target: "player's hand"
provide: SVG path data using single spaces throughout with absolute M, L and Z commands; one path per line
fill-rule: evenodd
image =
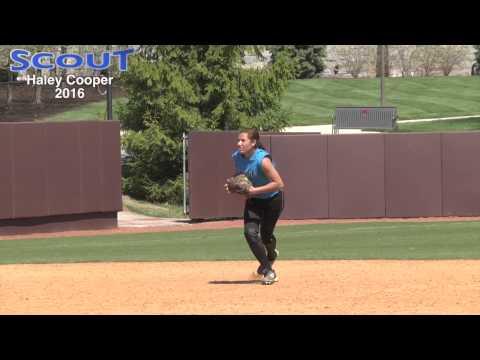
M 248 192 L 244 194 L 243 194 L 247 199 L 252 197 L 254 194 L 255 187 L 251 186 L 248 190 Z

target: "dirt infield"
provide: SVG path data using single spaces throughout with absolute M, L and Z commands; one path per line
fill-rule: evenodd
M 0 314 L 480 314 L 480 260 L 430 260 L 426 261 L 408 260 L 283 261 L 279 259 L 275 266 L 280 278 L 279 283 L 265 287 L 250 277 L 257 266 L 255 261 L 107 263 L 0 265 Z M 130 233 L 238 228 L 243 226 L 242 220 L 233 220 L 143 228 L 123 227 L 111 230 L 67 232 L 0 237 L 0 240 Z M 280 225 L 336 223 L 402 221 L 479 221 L 479 217 L 449 217 L 444 218 L 394 219 L 371 219 L 279 221 Z
M 347 261 L 279 261 L 276 267 L 280 278 L 279 282 L 270 286 L 265 286 L 249 279 L 256 266 L 255 261 L 219 262 L 106 263 L 29 265 L 0 265 L 0 314 L 480 314 L 480 304 L 477 297 L 480 292 L 480 261 L 393 261 L 375 260 L 363 261 L 351 260 Z

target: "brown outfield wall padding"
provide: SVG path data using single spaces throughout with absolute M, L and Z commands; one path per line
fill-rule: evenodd
M 349 134 L 345 135 L 328 136 L 328 177 L 329 199 L 329 218 L 366 218 L 385 217 L 384 166 L 384 135 L 374 134 Z
M 480 149 L 480 132 L 473 133 L 458 133 L 442 134 L 443 170 L 443 216 L 475 216 L 480 215 L 480 163 L 479 159 Z
M 19 218 L 41 216 L 48 216 L 47 201 L 47 184 L 46 163 L 48 160 L 46 129 L 43 124 L 27 123 L 19 123 L 14 125 L 13 139 L 13 218 Z
M 49 140 L 47 150 L 47 155 L 48 161 L 45 162 L 47 178 L 47 203 L 48 215 L 72 214 L 81 213 L 81 176 L 79 164 L 80 162 L 80 148 L 77 124 L 61 123 L 48 123 L 43 125 L 46 130 L 46 135 Z
M 286 206 L 282 218 L 324 218 L 326 213 L 323 206 L 328 205 L 328 218 L 400 217 L 429 216 L 480 215 L 480 163 L 476 159 L 476 154 L 480 153 L 480 133 L 462 133 L 458 134 L 382 134 L 328 135 L 298 134 L 294 136 L 270 134 L 262 134 L 262 140 L 267 148 L 271 144 L 272 155 L 286 181 L 287 189 L 291 184 L 296 194 L 289 206 L 290 194 L 286 193 Z M 242 197 L 224 194 L 223 189 L 224 180 L 234 172 L 230 155 L 236 148 L 236 132 L 204 132 L 190 134 L 189 164 L 190 200 L 190 218 L 203 219 L 242 216 L 244 201 Z M 316 176 L 307 177 L 305 182 L 317 177 L 318 181 L 313 186 L 321 192 L 323 188 L 322 174 L 326 175 L 328 192 L 326 201 L 320 201 L 319 207 L 311 206 L 307 195 L 313 184 L 299 184 L 299 173 L 310 172 Z M 322 161 L 318 161 L 309 169 L 310 163 L 303 160 L 304 154 L 313 151 L 318 159 L 322 158 L 323 147 L 313 140 L 316 136 L 327 139 L 327 167 L 322 169 Z M 312 143 L 302 141 L 304 136 L 312 137 Z M 323 194 L 312 193 L 312 197 L 326 198 Z M 316 150 L 309 150 L 310 146 L 320 148 Z M 301 164 L 306 168 L 297 168 Z M 302 202 L 305 207 L 298 207 Z
M 100 167 L 103 171 L 103 187 L 102 185 L 104 202 L 101 211 L 106 212 L 122 210 L 122 200 L 121 195 L 122 191 L 121 186 L 121 162 L 120 125 L 118 121 L 104 121 L 100 123 L 102 138 L 101 142 L 103 158 L 103 166 Z
M 108 228 L 117 226 L 116 212 L 122 210 L 121 183 L 120 129 L 118 121 L 93 122 L 39 123 L 29 122 L 0 124 L 0 180 L 3 186 L 0 190 L 0 233 L 27 233 L 37 231 L 55 231 L 55 229 Z
M 441 163 L 441 134 L 385 134 L 385 176 L 386 217 L 417 217 L 442 216 Z
M 116 212 L 105 212 L 103 213 L 72 214 L 16 219 L 0 219 L 0 235 L 12 235 L 38 233 L 42 233 L 68 231 L 109 229 L 117 227 L 118 224 Z
M 274 163 L 280 174 L 285 184 L 285 189 L 284 193 L 285 205 L 281 218 L 288 219 L 328 218 L 328 198 L 327 175 L 327 137 L 318 135 L 305 135 L 289 136 L 275 135 L 271 136 L 271 148 Z
M 101 142 L 102 135 L 99 122 L 80 122 L 78 127 L 80 142 L 80 156 L 79 163 L 81 184 L 81 207 L 82 213 L 99 212 L 103 207 L 103 147 L 101 147 Z
M 13 217 L 13 199 L 12 194 L 13 188 L 12 169 L 13 161 L 12 157 L 13 137 L 13 124 L 0 124 L 0 219 L 8 219 Z
M 234 174 L 235 170 L 233 160 L 231 156 L 237 149 L 237 141 L 238 131 L 227 131 L 223 132 L 193 132 L 189 133 L 188 146 L 189 210 L 189 216 L 193 219 L 201 219 L 229 217 L 242 217 L 245 200 L 243 196 L 225 193 L 223 186 L 226 179 Z M 270 135 L 261 132 L 260 139 L 266 150 L 270 152 Z
M 190 196 L 189 201 L 190 218 L 195 219 L 201 219 L 223 217 L 240 217 L 243 211 L 244 197 L 237 195 L 230 195 L 226 193 L 223 187 L 227 178 L 233 175 L 235 170 L 231 156 L 236 149 L 237 132 L 193 132 L 189 134 L 188 157 L 189 189 Z

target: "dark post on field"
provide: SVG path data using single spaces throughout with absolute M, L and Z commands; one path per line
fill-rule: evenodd
M 110 80 L 107 86 L 107 120 L 112 120 L 113 118 L 113 105 L 112 90 L 112 86 Z M 107 71 L 107 77 L 109 78 L 111 74 L 111 72 L 109 68 Z M 111 46 L 109 44 L 107 47 L 107 51 L 109 51 L 111 50 Z

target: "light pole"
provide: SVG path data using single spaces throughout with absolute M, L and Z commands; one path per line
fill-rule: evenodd
M 107 120 L 111 120 L 113 119 L 112 102 L 112 86 L 110 81 L 108 81 L 107 90 Z M 108 68 L 107 71 L 107 77 L 110 77 L 110 68 Z M 109 51 L 111 50 L 111 46 L 109 45 L 108 44 L 106 48 L 108 52 Z
M 381 45 L 380 51 L 381 59 L 381 72 L 380 91 L 380 102 L 381 106 L 384 106 L 384 75 L 385 71 L 384 52 L 384 45 Z

